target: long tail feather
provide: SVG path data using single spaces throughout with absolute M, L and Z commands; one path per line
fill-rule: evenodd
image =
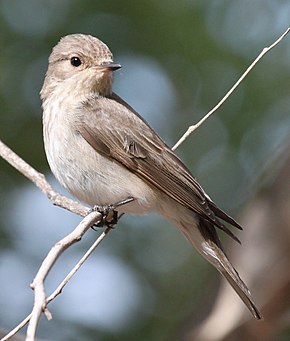
M 250 292 L 245 283 L 244 283 L 235 269 L 231 264 L 223 250 L 221 243 L 218 237 L 217 233 L 213 224 L 201 218 L 198 228 L 189 225 L 182 222 L 179 223 L 181 230 L 194 247 L 198 250 L 200 254 L 216 268 L 226 279 L 242 300 L 257 320 L 263 319 L 262 315 L 253 300 Z

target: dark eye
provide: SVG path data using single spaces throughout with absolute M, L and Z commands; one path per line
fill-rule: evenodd
M 72 66 L 77 67 L 81 65 L 82 64 L 80 58 L 78 57 L 72 57 L 70 60 Z

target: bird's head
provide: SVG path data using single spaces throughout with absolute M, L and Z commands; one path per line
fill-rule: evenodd
M 43 87 L 41 91 L 41 97 L 43 100 L 58 88 L 67 91 L 72 91 L 81 95 L 84 94 L 97 93 L 102 96 L 106 96 L 112 94 L 112 71 L 119 69 L 122 66 L 113 62 L 113 56 L 107 45 L 93 36 L 81 34 L 72 34 L 62 38 L 54 48 L 49 58 L 49 63 Z

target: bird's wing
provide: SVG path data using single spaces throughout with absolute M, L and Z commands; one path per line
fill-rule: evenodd
M 143 119 L 132 108 L 115 94 L 110 98 L 93 98 L 83 103 L 82 109 L 77 113 L 78 120 L 78 124 L 77 128 L 79 132 L 88 143 L 97 151 L 103 155 L 117 161 L 151 185 L 157 188 L 181 204 L 215 225 L 223 230 L 236 240 L 239 240 L 220 221 L 218 217 L 241 229 L 239 224 L 216 206 L 206 195 L 201 187 L 193 177 L 190 172 L 180 160 Z

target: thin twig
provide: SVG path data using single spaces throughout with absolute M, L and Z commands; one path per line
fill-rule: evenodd
M 195 124 L 190 126 L 184 134 L 177 142 L 172 148 L 172 150 L 176 150 L 190 135 L 192 133 L 198 128 L 216 111 L 221 107 L 228 98 L 240 84 L 253 68 L 261 59 L 261 58 L 278 44 L 282 41 L 285 36 L 289 33 L 290 29 L 289 27 L 273 44 L 268 47 L 265 47 L 262 51 L 254 61 L 246 70 L 234 85 L 226 94 L 217 105 L 206 114 L 199 122 Z
M 31 312 L 26 318 L 13 329 L 7 334 L 2 338 L 1 339 L 0 341 L 6 341 L 8 340 L 19 332 L 29 321 L 31 317 Z
M 55 262 L 64 251 L 70 246 L 79 241 L 87 230 L 95 223 L 101 218 L 101 214 L 97 211 L 93 211 L 89 214 L 88 214 L 72 232 L 54 245 L 51 249 L 41 265 L 37 274 L 35 277 L 31 286 L 34 290 L 34 305 L 29 323 L 27 330 L 26 341 L 34 341 L 35 339 L 36 331 L 41 315 L 46 309 L 46 296 L 44 286 L 44 282 L 46 277 L 53 266 Z
M 104 239 L 111 229 L 110 227 L 109 227 L 105 229 L 105 230 L 92 245 L 78 262 L 73 268 L 59 285 L 54 291 L 47 299 L 46 302 L 47 304 L 53 300 L 54 298 L 60 294 L 65 286 L 73 276 L 93 252 L 96 248 L 102 241 Z
M 92 245 L 79 261 L 77 263 L 69 273 L 63 280 L 49 297 L 47 297 L 46 301 L 46 305 L 48 304 L 60 294 L 65 286 L 73 276 L 93 252 L 96 248 L 103 240 L 110 231 L 112 229 L 108 227 L 98 238 Z M 12 330 L 6 335 L 0 340 L 2 341 L 6 341 L 16 334 L 30 321 L 32 314 L 31 312 L 27 317 Z

